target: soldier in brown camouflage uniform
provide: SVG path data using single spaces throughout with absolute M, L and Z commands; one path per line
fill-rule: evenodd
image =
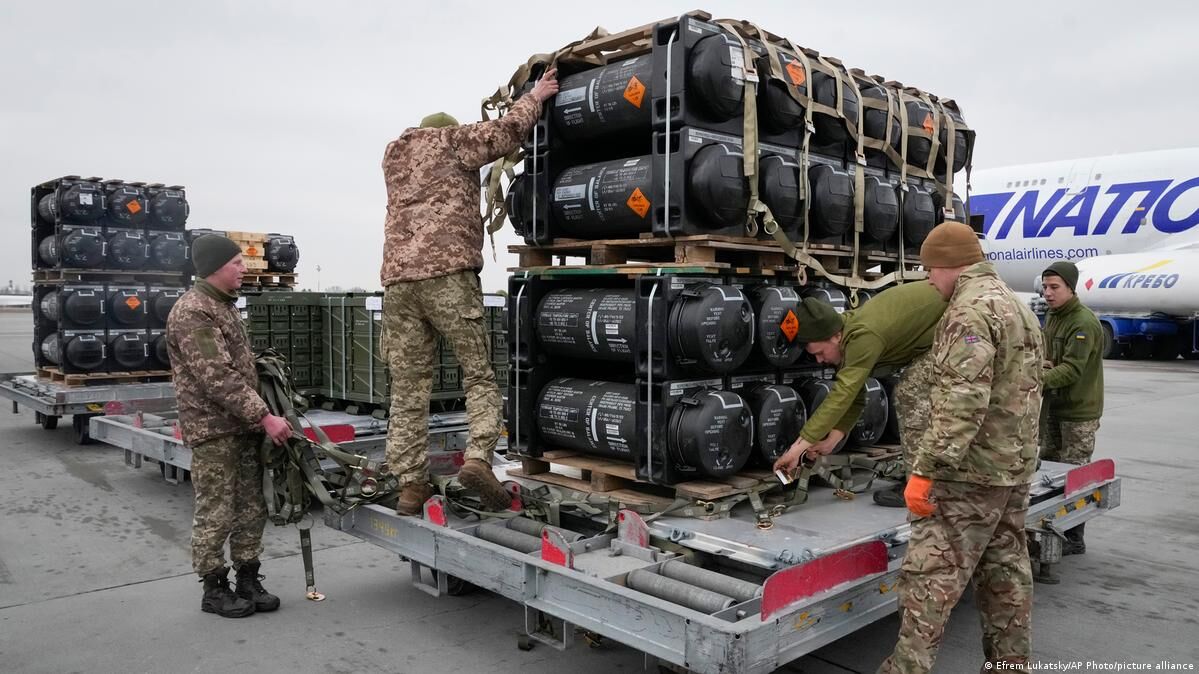
M 479 169 L 516 149 L 540 116 L 543 103 L 557 92 L 556 72 L 551 70 L 499 120 L 461 126 L 443 112 L 424 118 L 420 128 L 410 128 L 388 145 L 382 163 L 388 196 L 383 265 L 381 271 L 384 299 L 382 349 L 390 367 L 392 396 L 386 454 L 388 466 L 402 486 L 396 512 L 406 515 L 418 514 L 432 491 L 428 483 L 427 422 L 437 332 L 450 342 L 463 369 L 470 437 L 459 479 L 464 488 L 476 492 L 490 509 L 505 509 L 511 499 L 491 471 L 490 458 L 502 429 L 502 405 L 490 359 L 478 274 L 483 267 Z
M 932 349 L 935 370 L 931 392 L 931 420 L 915 456 L 905 498 L 914 517 L 899 582 L 901 629 L 895 652 L 881 665 L 879 672 L 929 672 L 933 666 L 950 612 L 970 582 L 982 618 L 984 651 L 989 671 L 1000 663 L 1026 666 L 1031 655 L 1032 578 L 1024 527 L 1037 453 L 1043 350 L 1039 326 L 1031 312 L 1000 279 L 984 257 L 975 232 L 962 223 L 946 222 L 934 229 L 922 246 L 921 257 L 933 284 L 950 302 L 937 328 Z
M 205 583 L 201 610 L 227 617 L 240 617 L 277 608 L 280 600 L 263 589 L 259 573 L 262 535 L 267 516 L 262 487 L 262 466 L 259 453 L 264 431 L 276 444 L 285 441 L 293 432 L 287 420 L 271 414 L 258 392 L 254 357 L 235 300 L 245 269 L 239 245 L 223 237 L 207 234 L 193 241 L 193 261 L 199 281 L 172 307 L 167 324 L 167 339 L 183 441 L 192 453 L 191 469 L 195 500 L 192 545 L 193 568 Z M 236 593 L 230 590 L 224 555 L 226 539 L 237 577 Z

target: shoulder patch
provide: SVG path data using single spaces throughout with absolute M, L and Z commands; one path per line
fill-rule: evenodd
M 218 356 L 218 348 L 216 342 L 216 329 L 209 327 L 195 329 L 192 333 L 201 354 L 207 358 L 214 358 Z
M 1077 340 L 1081 341 L 1085 341 L 1087 338 L 1085 333 L 1080 331 L 1075 334 L 1074 338 Z
M 963 338 L 966 344 L 974 344 L 978 343 L 982 339 L 977 335 L 967 335 Z

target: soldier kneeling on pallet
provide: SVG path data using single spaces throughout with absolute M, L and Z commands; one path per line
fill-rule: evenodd
M 797 311 L 800 326 L 797 337 L 820 363 L 839 367 L 833 389 L 804 425 L 799 437 L 787 452 L 776 461 L 774 468 L 793 472 L 804 454 L 823 455 L 833 452 L 856 423 L 865 403 L 864 382 L 877 370 L 904 368 L 895 390 L 895 403 L 900 417 L 901 441 L 906 471 L 910 471 L 912 456 L 927 424 L 932 363 L 929 353 L 935 328 L 948 303 L 935 288 L 925 282 L 913 282 L 886 289 L 860 308 L 840 314 L 829 304 L 810 297 L 805 299 Z M 893 489 L 875 492 L 875 503 L 891 507 L 905 506 L 902 482 Z
M 464 488 L 478 494 L 486 507 L 496 510 L 507 509 L 512 499 L 491 471 L 490 458 L 502 428 L 502 404 L 490 358 L 478 272 L 483 268 L 479 169 L 517 149 L 541 114 L 542 106 L 558 89 L 555 71 L 551 69 L 501 119 L 460 126 L 453 117 L 441 112 L 424 118 L 419 128 L 410 128 L 387 146 L 382 164 L 388 197 L 381 282 L 384 287 L 382 351 L 389 364 L 392 392 L 386 455 L 387 465 L 401 486 L 396 512 L 402 515 L 420 515 L 423 504 L 430 496 L 427 428 L 437 332 L 449 341 L 463 370 L 470 438 L 458 479 Z
M 276 445 L 285 442 L 293 432 L 288 420 L 272 414 L 257 391 L 258 378 L 254 358 L 235 300 L 246 270 L 238 244 L 220 235 L 203 235 L 193 242 L 192 253 L 197 282 L 172 308 L 167 323 L 167 338 L 183 443 L 192 451 L 191 472 L 196 501 L 191 544 L 193 567 L 204 583 L 202 610 L 225 617 L 242 617 L 279 608 L 279 599 L 262 588 L 259 559 L 267 513 L 263 490 L 263 469 L 259 449 L 265 433 Z M 224 555 L 226 539 L 236 574 L 236 592 L 230 589 Z

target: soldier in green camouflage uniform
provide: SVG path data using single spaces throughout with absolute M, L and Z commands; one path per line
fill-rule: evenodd
M 1043 376 L 1045 393 L 1041 439 L 1041 459 L 1080 465 L 1090 462 L 1095 449 L 1095 440 L 1104 406 L 1103 349 L 1104 336 L 1102 326 L 1094 313 L 1081 303 L 1075 292 L 1078 276 L 1077 266 L 1067 261 L 1058 261 L 1049 266 L 1042 274 L 1043 293 L 1050 308 L 1044 327 L 1044 342 L 1048 358 Z M 1084 524 L 1068 530 L 1062 548 L 1062 555 L 1085 554 Z M 1046 563 L 1042 564 L 1037 576 L 1038 581 L 1054 583 L 1059 580 Z
M 478 273 L 483 267 L 480 176 L 481 167 L 514 151 L 528 134 L 541 113 L 543 103 L 557 92 L 556 73 L 551 70 L 499 120 L 462 126 L 442 112 L 425 118 L 419 128 L 410 128 L 388 145 L 382 162 L 388 197 L 382 275 L 384 298 L 382 349 L 390 367 L 392 393 L 386 459 L 402 487 L 396 508 L 399 514 L 416 515 L 429 495 L 427 419 L 437 332 L 448 339 L 463 369 L 470 437 L 459 482 L 492 509 L 505 509 L 512 500 L 491 471 L 490 458 L 502 429 L 502 403 L 491 364 Z
M 192 540 L 192 566 L 205 584 L 201 610 L 227 617 L 243 617 L 258 611 L 270 611 L 279 607 L 279 598 L 263 590 L 259 573 L 262 535 L 267 516 L 262 487 L 262 467 L 259 451 L 264 432 L 276 442 L 282 442 L 292 434 L 288 421 L 272 414 L 257 391 L 257 375 L 254 359 L 235 299 L 245 269 L 239 245 L 221 236 L 205 235 L 193 241 L 193 261 L 199 281 L 173 306 L 167 321 L 167 340 L 183 442 L 192 452 L 191 469 L 195 500 Z M 237 576 L 237 592 L 230 591 L 223 550 L 227 540 Z
M 948 303 L 927 283 L 915 282 L 888 288 L 860 308 L 838 315 L 832 306 L 814 298 L 806 298 L 797 311 L 800 325 L 797 336 L 820 363 L 838 366 L 835 385 L 827 397 L 807 421 L 791 448 L 776 461 L 774 468 L 793 472 L 803 454 L 829 454 L 856 423 L 865 403 L 864 383 L 872 374 L 904 367 L 896 390 L 906 468 L 910 468 L 910 453 L 920 438 L 927 423 L 927 396 L 931 371 L 928 355 L 935 328 Z M 898 490 L 882 490 L 875 493 L 876 504 L 899 507 L 903 505 L 901 484 Z
M 982 618 L 984 655 L 989 664 L 1027 665 L 1031 654 L 1032 579 L 1024 529 L 1031 480 L 1036 460 L 1043 349 L 1037 320 L 984 259 L 976 234 L 966 225 L 947 221 L 933 230 L 922 247 L 921 256 L 932 283 L 950 302 L 937 328 L 932 349 L 935 369 L 930 423 L 915 457 L 905 497 L 914 517 L 899 582 L 901 629 L 895 652 L 881 665 L 879 672 L 928 672 L 932 669 L 949 614 L 970 582 Z

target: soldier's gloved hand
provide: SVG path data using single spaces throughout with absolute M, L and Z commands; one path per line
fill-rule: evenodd
M 293 431 L 292 427 L 287 419 L 276 415 L 268 414 L 262 418 L 260 423 L 266 433 L 276 445 L 283 445 L 291 436 Z
M 930 500 L 933 486 L 932 480 L 923 476 L 913 474 L 909 479 L 904 492 L 905 501 L 909 511 L 918 517 L 927 517 L 933 515 L 937 505 Z

